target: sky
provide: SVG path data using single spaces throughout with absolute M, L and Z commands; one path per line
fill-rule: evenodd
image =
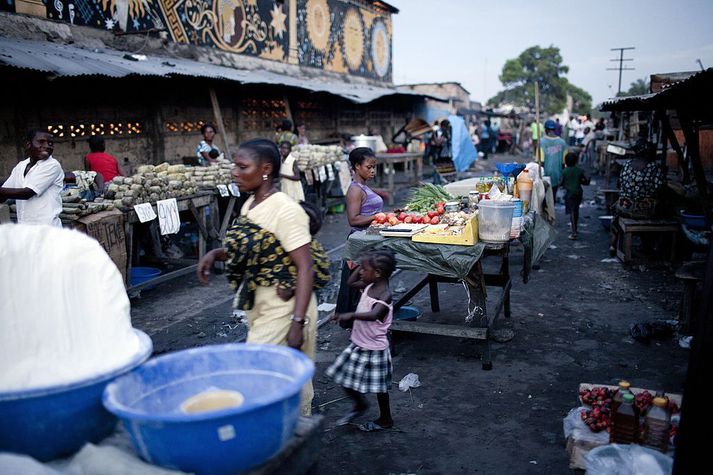
M 600 0 L 587 2 L 579 1 L 529 0 L 386 0 L 401 11 L 393 17 L 393 79 L 395 84 L 459 81 L 470 93 L 472 99 L 484 103 L 503 88 L 498 77 L 506 60 L 516 57 L 530 46 L 556 46 L 560 48 L 564 64 L 570 67 L 567 79 L 592 95 L 594 105 L 616 94 L 618 85 L 618 71 L 606 71 L 620 64 L 609 60 L 618 57 L 619 53 L 609 49 L 620 47 L 636 47 L 631 51 L 625 51 L 625 57 L 634 59 L 623 64 L 636 70 L 622 72 L 622 90 L 627 90 L 632 82 L 655 73 L 701 70 L 696 60 L 700 59 L 706 68 L 713 67 L 713 0 Z

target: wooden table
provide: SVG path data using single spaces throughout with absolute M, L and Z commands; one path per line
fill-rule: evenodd
M 222 228 L 217 209 L 216 195 L 210 192 L 206 192 L 184 197 L 176 198 L 179 212 L 189 211 L 199 228 L 198 253 L 198 260 L 206 253 L 210 240 L 220 240 Z M 194 272 L 197 267 L 197 260 L 180 259 L 180 264 L 189 264 L 184 267 L 134 286 L 130 286 L 127 290 L 130 296 L 136 296 L 142 289 Z M 127 251 L 127 275 L 129 280 L 135 256 L 134 239 L 134 229 L 137 224 L 141 224 L 135 211 L 131 210 L 125 213 L 125 218 L 124 222 L 125 228 Z M 169 261 L 172 259 L 163 259 Z M 155 204 L 151 205 L 155 208 Z M 210 212 L 206 212 L 210 208 Z
M 617 235 L 617 256 L 622 262 L 627 263 L 631 261 L 632 257 L 632 238 L 634 233 L 652 232 L 657 234 L 668 233 L 672 234 L 671 251 L 671 262 L 675 260 L 676 244 L 676 239 L 680 226 L 678 222 L 673 220 L 648 220 L 621 218 L 618 221 L 618 229 L 614 229 Z
M 439 312 L 438 283 L 460 283 L 465 285 L 467 296 L 463 303 L 468 303 L 468 311 L 461 315 L 461 323 L 457 325 L 426 322 L 393 321 L 391 329 L 395 331 L 429 334 L 482 340 L 486 346 L 482 355 L 482 369 L 487 370 L 492 369 L 492 363 L 489 340 L 495 323 L 500 314 L 504 312 L 505 318 L 510 318 L 510 290 L 512 285 L 509 269 L 509 243 L 497 244 L 478 243 L 472 246 L 462 246 L 413 242 L 409 239 L 399 238 L 386 238 L 376 235 L 368 235 L 363 232 L 351 234 L 347 242 L 344 257 L 355 260 L 367 250 L 374 247 L 381 246 L 389 248 L 397 253 L 397 268 L 418 272 L 426 275 L 393 305 L 396 311 L 425 287 L 429 287 L 432 312 Z M 502 292 L 493 312 L 488 314 L 486 307 L 487 286 L 502 288 Z M 484 274 L 482 260 L 489 257 L 499 259 L 499 271 L 493 274 Z
M 378 175 L 378 186 L 383 188 L 384 175 L 387 175 L 387 190 L 389 193 L 389 205 L 393 205 L 394 200 L 395 186 L 395 164 L 404 164 L 404 172 L 409 179 L 408 186 L 415 186 L 419 184 L 422 178 L 423 156 L 422 152 L 409 152 L 407 153 L 382 153 L 376 154 L 377 164 L 382 166 L 381 171 Z

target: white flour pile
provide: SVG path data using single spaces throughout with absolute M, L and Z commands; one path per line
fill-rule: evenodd
M 118 368 L 129 362 L 139 349 L 139 341 L 131 326 L 129 301 L 118 269 L 97 241 L 79 232 L 44 226 L 6 224 L 0 226 L 0 391 L 22 390 L 75 382 L 105 373 Z

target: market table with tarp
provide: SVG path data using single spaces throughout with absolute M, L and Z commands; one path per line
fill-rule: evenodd
M 481 340 L 485 342 L 485 349 L 482 356 L 482 367 L 487 370 L 492 368 L 489 339 L 496 321 L 500 314 L 510 317 L 510 291 L 512 284 L 509 266 L 510 242 L 495 244 L 479 242 L 471 246 L 425 243 L 415 242 L 406 238 L 388 238 L 362 231 L 351 235 L 346 243 L 344 258 L 356 260 L 368 250 L 377 247 L 386 247 L 396 253 L 397 267 L 426 275 L 394 304 L 395 312 L 425 287 L 429 287 L 432 312 L 440 311 L 438 296 L 438 283 L 461 283 L 467 291 L 467 312 L 460 325 L 410 321 L 393 321 L 392 330 Z M 523 281 L 527 282 L 532 265 L 537 262 L 554 238 L 554 228 L 533 213 L 528 213 L 523 221 L 523 229 L 520 238 L 525 250 L 522 273 Z M 493 312 L 488 313 L 486 305 L 487 292 L 485 287 L 496 287 L 503 289 Z M 484 273 L 482 262 L 487 256 L 499 260 L 498 272 Z

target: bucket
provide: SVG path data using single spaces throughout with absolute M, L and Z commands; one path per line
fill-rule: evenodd
M 96 443 L 108 436 L 114 431 L 117 419 L 102 406 L 102 393 L 107 384 L 119 376 L 130 371 L 148 359 L 151 354 L 153 347 L 151 340 L 145 333 L 135 329 L 139 342 L 139 347 L 135 355 L 122 366 L 95 376 L 72 383 L 20 391 L 0 392 L 0 452 L 11 452 L 28 455 L 40 461 L 48 461 L 74 453 L 88 442 Z M 0 466 L 0 472 L 4 473 Z
M 264 462 L 277 453 L 293 438 L 300 414 L 300 391 L 313 374 L 315 365 L 305 354 L 284 346 L 249 344 L 226 344 L 199 347 L 168 354 L 155 358 L 117 379 L 106 387 L 103 396 L 104 407 L 122 420 L 136 450 L 145 461 L 165 467 L 194 473 L 211 475 L 241 473 Z M 199 400 L 221 395 L 235 395 L 234 403 L 223 404 L 224 400 L 210 410 L 195 412 L 186 411 L 187 405 Z
M 500 243 L 509 241 L 512 225 L 513 212 L 515 208 L 515 204 L 511 201 L 500 201 L 486 200 L 479 203 L 478 223 L 479 233 L 479 239 L 485 242 Z
M 352 136 L 351 139 L 355 147 L 366 147 L 370 148 L 374 153 L 376 151 L 377 141 L 377 137 L 364 135 L 363 134 L 358 136 Z
M 157 277 L 161 274 L 161 270 L 157 268 L 149 267 L 132 267 L 130 275 L 130 286 L 135 286 Z M 149 290 L 155 288 L 154 286 L 149 286 L 144 289 Z

